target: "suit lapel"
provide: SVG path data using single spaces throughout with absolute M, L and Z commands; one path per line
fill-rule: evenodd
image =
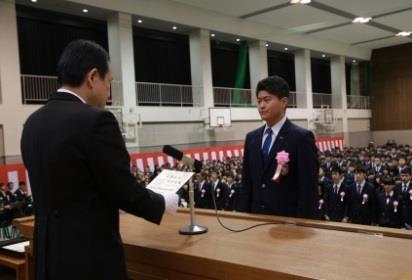
M 284 124 L 280 130 L 271 149 L 269 154 L 269 158 L 265 164 L 263 170 L 264 173 L 268 167 L 272 165 L 272 164 L 275 159 L 275 154 L 281 150 L 281 149 L 284 145 L 286 138 L 287 135 L 289 131 L 290 125 L 291 124 L 289 120 L 287 118 Z

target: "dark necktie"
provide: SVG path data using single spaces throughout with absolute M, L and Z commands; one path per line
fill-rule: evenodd
M 334 185 L 334 193 L 337 194 L 338 192 L 338 187 L 335 183 Z
M 357 190 L 358 194 L 361 194 L 361 185 L 357 185 Z
M 262 149 L 263 157 L 265 163 L 268 160 L 269 156 L 270 148 L 272 140 L 272 132 L 271 128 L 267 128 L 265 132 L 265 136 L 266 134 L 267 136 L 264 142 Z

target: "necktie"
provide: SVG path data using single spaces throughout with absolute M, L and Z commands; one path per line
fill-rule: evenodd
M 336 195 L 338 192 L 338 187 L 335 183 L 334 186 L 334 191 Z
M 272 140 L 272 132 L 271 128 L 267 128 L 265 132 L 265 136 L 266 134 L 267 136 L 265 140 L 262 148 L 263 158 L 265 162 L 268 160 L 269 155 L 270 147 Z
M 405 192 L 407 191 L 407 187 L 406 184 L 403 184 L 403 188 L 402 192 L 406 193 Z
M 361 185 L 357 185 L 357 188 L 358 194 L 361 194 Z

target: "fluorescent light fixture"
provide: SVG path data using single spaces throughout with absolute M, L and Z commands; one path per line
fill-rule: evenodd
M 264 45 L 267 47 L 269 47 L 269 44 L 267 43 Z
M 83 9 L 83 11 L 82 9 L 83 13 L 88 13 L 88 9 Z
M 38 1 L 36 0 L 31 0 L 31 2 L 35 3 L 36 2 Z
M 286 51 L 289 49 L 286 47 L 283 49 Z
M 215 37 L 216 36 L 213 32 L 211 35 L 211 37 Z
M 292 0 L 288 3 L 293 4 L 307 4 L 311 3 L 311 0 Z
M 322 58 L 325 58 L 326 56 L 326 54 L 322 54 Z
M 173 26 L 172 28 L 173 30 L 177 30 L 177 26 Z
M 354 21 L 351 22 L 356 23 L 367 23 L 371 21 L 372 19 L 372 17 L 358 17 L 352 20 Z
M 137 21 L 139 24 L 144 22 L 142 21 L 144 20 L 139 19 Z
M 354 63 L 356 63 L 358 61 L 354 59 L 354 60 L 351 61 Z
M 403 31 L 398 33 L 397 32 L 396 36 L 407 37 L 411 35 L 412 33 L 411 31 Z
M 236 38 L 236 42 L 240 42 L 240 38 Z

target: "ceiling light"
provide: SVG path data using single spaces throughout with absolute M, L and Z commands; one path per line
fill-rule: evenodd
M 173 30 L 177 30 L 177 26 L 173 26 L 172 28 Z
M 397 33 L 396 36 L 400 36 L 405 37 L 410 36 L 412 33 L 411 31 L 404 31 Z
M 215 34 L 213 33 L 212 32 L 211 37 L 215 37 Z
M 311 3 L 311 0 L 291 0 L 290 3 L 291 4 L 307 4 Z
M 301 4 L 307 4 L 311 3 L 311 0 L 301 0 L 300 3 Z
M 267 43 L 264 45 L 267 47 L 269 47 L 269 44 Z
M 351 22 L 356 23 L 367 23 L 372 20 L 372 17 L 358 17 L 352 20 L 354 21 Z
M 236 42 L 240 42 L 240 38 L 236 38 Z
M 322 54 L 322 58 L 325 58 L 326 56 L 326 54 Z
M 83 9 L 83 11 L 82 9 L 83 13 L 88 13 L 88 9 Z
M 352 60 L 353 64 L 354 63 L 358 62 L 356 60 Z
M 31 0 L 31 2 L 35 2 L 34 3 L 38 1 L 36 0 Z
M 286 51 L 289 49 L 286 47 L 283 49 Z
M 137 21 L 139 24 L 144 22 L 142 21 L 144 20 L 139 19 Z

